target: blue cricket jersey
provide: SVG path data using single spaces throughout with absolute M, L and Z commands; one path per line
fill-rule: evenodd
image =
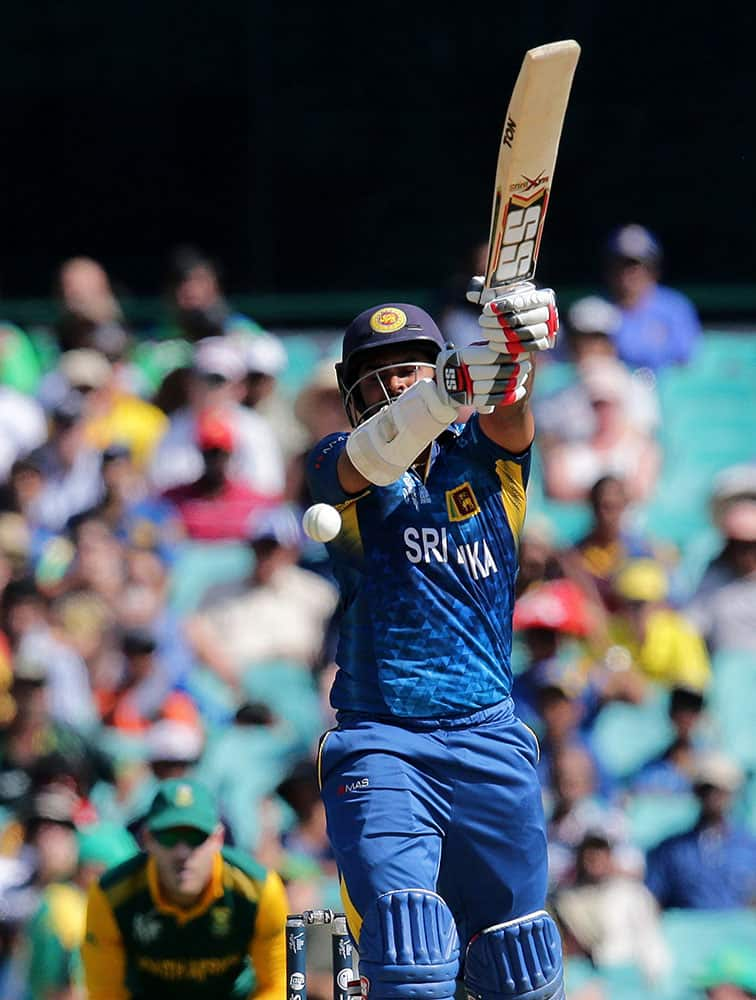
M 341 594 L 342 616 L 336 659 L 339 668 L 330 697 L 335 709 L 414 718 L 437 718 L 467 714 L 508 698 L 513 683 L 510 662 L 518 541 L 525 515 L 530 450 L 516 456 L 493 443 L 482 431 L 476 414 L 464 425 L 454 425 L 433 444 L 430 467 L 426 480 L 411 470 L 389 487 L 372 487 L 357 495 L 346 494 L 338 482 L 336 467 L 348 435 L 330 435 L 314 448 L 308 459 L 307 474 L 313 499 L 337 506 L 343 518 L 342 532 L 328 547 Z

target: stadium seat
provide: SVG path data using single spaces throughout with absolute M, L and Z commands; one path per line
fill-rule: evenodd
M 732 949 L 741 949 L 753 952 L 756 947 L 756 913 L 750 910 L 717 911 L 671 910 L 662 914 L 663 930 L 673 958 L 673 967 L 663 987 L 657 995 L 665 1000 L 698 1000 L 703 995 L 695 986 L 696 979 L 715 956 Z
M 179 548 L 171 573 L 172 587 L 168 602 L 175 612 L 184 615 L 195 611 L 206 592 L 211 586 L 244 578 L 251 570 L 252 558 L 249 546 L 242 543 L 227 542 L 202 543 L 198 542 L 186 542 Z
M 245 693 L 250 700 L 260 701 L 268 705 L 276 716 L 288 722 L 296 733 L 302 745 L 301 749 L 304 754 L 313 746 L 322 730 L 321 708 L 318 695 L 311 672 L 306 665 L 288 661 L 275 661 L 270 663 L 256 664 L 244 673 L 242 682 Z
M 308 380 L 315 368 L 321 356 L 320 351 L 311 336 L 305 335 L 292 334 L 286 336 L 283 340 L 288 360 L 287 367 L 281 375 L 279 381 L 282 392 L 290 398 L 294 397 Z
M 756 770 L 756 741 L 753 736 L 756 731 L 756 656 L 752 651 L 722 650 L 715 654 L 712 664 L 713 679 L 709 697 L 709 710 L 718 726 L 722 748 L 736 758 L 747 771 Z
M 672 737 L 672 731 L 667 714 L 668 694 L 661 689 L 654 689 L 641 705 L 614 702 L 603 707 L 599 713 L 593 729 L 593 744 L 597 755 L 611 775 L 617 778 L 624 778 L 635 772 L 642 765 L 662 751 Z
M 699 811 L 699 803 L 693 794 L 664 794 L 642 793 L 632 795 L 625 801 L 624 808 L 630 827 L 631 841 L 646 852 L 666 838 L 690 828 L 697 819 Z

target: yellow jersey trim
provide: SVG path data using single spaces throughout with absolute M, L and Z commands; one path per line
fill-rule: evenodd
M 527 500 L 521 465 L 515 461 L 499 459 L 494 466 L 501 485 L 501 499 L 516 546 L 518 546 L 526 514 Z
M 357 910 L 351 899 L 348 889 L 344 880 L 343 875 L 339 875 L 340 894 L 345 915 L 346 916 L 349 929 L 355 942 L 359 945 L 359 940 L 363 919 Z

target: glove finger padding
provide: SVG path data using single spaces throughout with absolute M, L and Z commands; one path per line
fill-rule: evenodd
M 490 408 L 499 405 L 510 405 L 520 400 L 526 394 L 526 384 L 532 368 L 531 362 L 527 360 L 514 360 L 510 354 L 500 352 L 486 345 L 475 345 L 467 348 L 442 351 L 436 361 L 436 375 L 439 392 L 444 399 L 458 406 L 471 406 L 484 412 L 490 412 Z
M 497 347 L 501 352 L 515 355 L 525 352 L 551 349 L 554 345 L 559 324 L 554 293 L 552 289 L 536 289 L 532 283 L 524 283 L 505 290 L 484 288 L 482 277 L 476 276 L 471 281 L 467 294 L 468 301 L 484 306 L 478 321 L 492 347 Z

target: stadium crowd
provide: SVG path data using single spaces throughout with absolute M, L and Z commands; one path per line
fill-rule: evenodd
M 71 1000 L 85 996 L 80 958 L 87 888 L 100 873 L 139 850 L 147 810 L 161 780 L 192 777 L 211 790 L 229 842 L 283 877 L 290 911 L 341 904 L 315 775 L 318 735 L 334 723 L 328 701 L 339 600 L 323 547 L 302 535 L 301 514 L 309 503 L 302 470 L 308 448 L 330 431 L 348 429 L 332 365 L 339 338 L 279 337 L 231 308 L 211 260 L 184 247 L 172 257 L 168 283 L 171 325 L 136 332 L 129 326 L 103 266 L 87 258 L 68 259 L 58 271 L 58 320 L 46 331 L 29 331 L 0 319 L 0 996 L 7 1000 Z M 676 998 L 756 996 L 756 450 L 752 436 L 726 443 L 744 411 L 756 413 L 756 349 L 738 361 L 730 390 L 707 396 L 706 369 L 717 334 L 700 331 L 690 303 L 657 285 L 661 248 L 648 231 L 631 225 L 612 237 L 606 295 L 580 299 L 565 312 L 560 357 L 542 363 L 536 383 L 537 455 L 521 546 L 513 657 L 516 710 L 538 736 L 550 855 L 550 907 L 562 931 L 573 1000 L 646 995 Z M 707 465 L 705 432 L 682 441 L 669 432 L 686 386 L 722 437 Z M 310 997 L 328 996 L 327 954 L 316 951 Z M 444 313 L 449 337 L 462 338 L 469 317 L 462 306 Z M 716 363 L 733 372 L 733 351 Z

